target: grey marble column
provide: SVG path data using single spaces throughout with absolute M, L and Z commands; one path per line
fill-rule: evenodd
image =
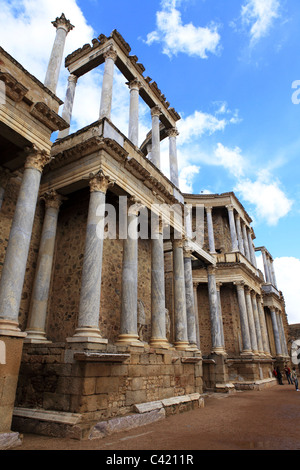
M 288 352 L 287 347 L 284 330 L 281 311 L 280 313 L 279 309 L 277 312 L 277 321 L 280 337 L 281 342 L 282 350 L 283 355 L 288 356 Z
M 264 354 L 264 351 L 262 339 L 262 333 L 259 319 L 259 315 L 257 302 L 256 297 L 256 292 L 252 290 L 251 293 L 252 307 L 256 334 L 258 350 L 259 354 Z
M 270 355 L 270 348 L 268 334 L 265 316 L 263 304 L 263 297 L 260 295 L 258 295 L 257 300 L 258 311 L 262 335 L 263 346 L 263 350 L 266 355 Z
M 173 184 L 177 187 L 179 187 L 179 176 L 178 165 L 177 150 L 176 139 L 179 134 L 178 129 L 174 128 L 167 131 L 167 135 L 169 136 L 169 159 L 170 175 L 170 179 Z
M 212 353 L 221 354 L 225 354 L 222 338 L 221 325 L 219 311 L 219 301 L 217 291 L 215 272 L 215 268 L 212 266 L 207 266 L 208 287 L 209 305 L 210 311 L 211 327 L 212 349 Z
M 99 119 L 101 119 L 105 117 L 109 119 L 111 118 L 112 97 L 113 91 L 113 86 L 114 72 L 115 62 L 117 58 L 117 54 L 115 50 L 111 47 L 104 55 L 105 61 L 105 65 L 103 79 L 101 97 L 101 101 Z
M 42 232 L 36 271 L 31 300 L 28 323 L 26 331 L 27 335 L 25 342 L 40 343 L 48 342 L 46 335 L 46 325 L 48 300 L 52 269 L 56 235 L 58 215 L 63 198 L 53 190 L 41 196 L 45 203 L 45 215 Z
M 243 238 L 245 254 L 246 258 L 251 262 L 251 259 L 249 245 L 248 241 L 247 228 L 245 224 L 242 224 L 242 228 Z
M 197 346 L 199 351 L 201 352 L 201 345 L 200 332 L 199 317 L 198 302 L 198 298 L 197 291 L 199 284 L 199 282 L 194 281 L 193 283 L 194 303 L 195 308 L 196 328 Z
M 151 327 L 152 333 L 150 343 L 151 347 L 165 348 L 169 348 L 169 344 L 166 337 L 165 292 L 164 261 L 163 227 L 161 220 L 152 236 L 151 245 Z
M 208 206 L 206 206 L 205 209 L 206 209 L 207 221 L 208 234 L 209 246 L 209 250 L 211 254 L 212 254 L 216 253 L 215 248 L 214 231 L 213 226 L 212 211 L 212 207 Z
M 136 79 L 128 83 L 130 90 L 130 105 L 129 122 L 128 137 L 131 142 L 137 147 L 139 143 L 139 91 L 141 87 L 141 83 Z
M 244 282 L 234 282 L 234 285 L 236 285 L 240 316 L 241 331 L 242 335 L 243 347 L 242 354 L 248 355 L 252 353 L 251 341 L 250 336 L 248 318 L 246 302 L 245 295 L 244 286 Z
M 256 266 L 257 268 L 256 257 L 254 247 L 254 246 L 252 238 L 250 231 L 248 231 L 248 242 L 250 254 L 251 262 L 255 268 Z
M 271 258 L 270 263 L 270 268 L 272 276 L 273 282 L 273 284 L 276 288 L 277 290 L 277 283 L 275 271 L 273 258 L 272 260 Z
M 139 340 L 137 323 L 138 289 L 138 216 L 141 205 L 132 198 L 129 202 L 128 215 L 127 219 L 128 229 L 127 237 L 123 242 L 123 258 L 122 281 L 122 303 L 120 332 L 117 344 L 124 345 L 128 345 L 143 346 L 143 343 Z
M 222 284 L 221 282 L 217 282 L 216 285 L 218 300 L 219 314 L 220 324 L 221 336 L 222 340 L 222 344 L 225 350 L 224 328 L 223 326 L 223 322 L 222 308 L 221 301 L 221 288 Z
M 229 206 L 226 206 L 228 210 L 229 220 L 230 231 L 232 244 L 232 251 L 234 252 L 238 251 L 238 242 L 236 230 L 234 214 L 234 209 L 232 205 L 227 205 Z
M 271 280 L 270 275 L 268 262 L 267 258 L 267 254 L 265 250 L 263 248 L 261 251 L 262 255 L 264 268 L 265 276 L 266 283 L 271 283 Z
M 19 310 L 31 237 L 42 171 L 44 167 L 50 160 L 49 154 L 34 147 L 26 150 L 28 155 L 14 215 L 11 228 L 0 284 L 0 329 L 19 331 L 18 323 Z
M 69 124 L 71 123 L 72 114 L 75 94 L 76 87 L 78 79 L 79 78 L 75 75 L 71 74 L 68 78 L 68 85 L 65 100 L 62 114 L 62 118 Z M 70 127 L 67 127 L 69 128 L 63 130 L 58 133 L 58 139 L 61 139 L 68 136 L 70 131 Z
M 56 29 L 56 35 L 48 66 L 44 83 L 44 85 L 50 89 L 55 94 L 59 78 L 63 57 L 66 39 L 68 34 L 74 27 L 66 18 L 63 13 L 60 18 L 57 17 L 55 21 L 52 23 Z
M 159 107 L 158 106 L 154 106 L 151 110 L 152 122 L 152 143 L 151 160 L 155 166 L 159 169 L 160 169 L 160 139 L 159 118 L 160 114 L 161 116 L 161 111 Z
M 245 252 L 243 239 L 241 226 L 241 222 L 240 215 L 238 214 L 236 214 L 235 221 L 236 219 L 236 224 L 238 240 L 239 250 L 244 256 L 245 254 Z
M 189 348 L 197 350 L 197 342 L 196 327 L 195 310 L 194 299 L 193 286 L 192 263 L 191 257 L 192 255 L 191 251 L 186 247 L 184 247 L 184 263 L 185 285 L 186 302 L 187 324 L 187 331 L 189 344 Z
M 251 344 L 252 351 L 254 354 L 258 354 L 258 349 L 256 333 L 254 318 L 252 304 L 250 289 L 248 286 L 245 286 L 245 296 L 247 309 L 248 319 L 249 328 Z
M 277 316 L 274 308 L 271 308 L 270 311 L 271 311 L 271 315 L 273 330 L 274 339 L 275 343 L 276 353 L 277 356 L 282 356 L 282 351 L 279 332 L 277 321 Z
M 78 324 L 74 334 L 72 338 L 67 338 L 67 342 L 84 342 L 107 343 L 107 339 L 102 338 L 99 328 L 100 305 L 101 293 L 102 266 L 103 252 L 105 210 L 106 193 L 108 189 L 113 183 L 101 170 L 98 174 L 91 175 L 90 183 L 90 197 L 87 224 L 82 274 Z
M 187 324 L 186 302 L 184 269 L 183 248 L 183 240 L 173 240 L 173 273 L 174 295 L 174 311 L 175 333 L 175 340 L 174 344 L 176 349 L 180 350 L 184 350 L 188 349 L 189 345 L 188 341 Z

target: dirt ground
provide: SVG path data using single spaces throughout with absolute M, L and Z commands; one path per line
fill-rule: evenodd
M 215 394 L 211 397 L 205 400 L 205 407 L 197 410 L 171 416 L 159 422 L 117 434 L 101 439 L 90 441 L 79 441 L 67 439 L 60 439 L 24 434 L 23 439 L 23 444 L 13 450 L 17 451 L 30 450 L 99 450 L 110 452 L 118 450 L 122 451 L 155 450 L 167 450 L 172 451 L 183 450 L 300 450 L 300 392 L 296 392 L 295 387 L 284 382 L 283 386 L 277 385 L 271 388 L 260 391 L 249 391 L 237 392 L 228 396 Z

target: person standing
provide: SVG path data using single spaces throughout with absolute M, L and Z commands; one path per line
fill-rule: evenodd
M 296 391 L 300 391 L 298 388 L 298 379 L 296 369 L 297 368 L 293 367 L 292 374 L 292 378 L 294 382 L 296 390 Z
M 282 375 L 280 371 L 279 367 L 278 365 L 276 369 L 277 375 L 277 377 L 276 375 L 278 382 L 279 385 L 283 385 L 282 379 Z
M 286 365 L 284 368 L 284 369 L 288 383 L 289 384 L 293 384 L 293 381 L 291 377 L 291 372 L 290 368 Z

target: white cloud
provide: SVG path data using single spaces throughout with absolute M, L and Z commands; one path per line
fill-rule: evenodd
M 176 7 L 180 2 L 173 0 L 164 0 L 161 2 L 162 10 L 158 11 L 156 15 L 156 23 L 157 29 L 148 34 L 146 42 L 149 45 L 158 42 L 162 43 L 163 49 L 163 53 L 170 57 L 179 53 L 184 53 L 191 56 L 197 56 L 204 59 L 207 58 L 207 52 L 217 54 L 220 42 L 220 37 L 217 26 L 213 24 L 206 27 L 194 26 L 193 23 L 183 24 L 180 11 Z
M 193 183 L 195 176 L 199 173 L 200 169 L 200 167 L 195 165 L 188 165 L 183 168 L 180 172 L 179 177 L 179 185 L 180 189 L 183 193 L 187 193 L 191 194 L 193 191 Z
M 220 165 L 227 169 L 233 176 L 239 178 L 244 174 L 245 161 L 241 153 L 241 149 L 237 147 L 233 149 L 230 149 L 224 146 L 219 142 L 215 151 L 215 156 L 217 159 L 215 164 Z
M 224 119 L 219 119 L 213 115 L 196 110 L 193 114 L 186 117 L 182 119 L 178 122 L 178 129 L 180 133 L 179 145 L 183 145 L 192 139 L 196 137 L 201 137 L 205 133 L 212 134 L 217 131 L 224 130 L 228 122 Z
M 280 4 L 279 0 L 247 0 L 245 4 L 242 7 L 241 16 L 243 24 L 250 28 L 251 45 L 253 45 L 263 37 L 265 37 L 269 32 L 273 25 L 275 20 L 280 16 L 279 9 L 280 11 Z
M 274 259 L 274 264 L 278 288 L 281 292 L 282 291 L 285 299 L 286 307 L 286 311 L 288 316 L 288 320 L 289 324 L 300 323 L 300 312 L 299 308 L 300 302 L 300 291 L 299 287 L 300 271 L 300 260 L 294 257 L 280 257 Z

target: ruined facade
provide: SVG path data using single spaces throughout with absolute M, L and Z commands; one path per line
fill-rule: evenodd
M 179 189 L 176 145 L 178 113 L 170 105 L 153 80 L 144 76 L 145 70 L 117 30 L 108 37 L 102 35 L 66 58 L 65 64 L 70 73 L 62 117 L 58 115 L 60 100 L 55 94 L 66 37 L 74 27 L 63 15 L 54 22 L 56 37 L 44 84 L 33 77 L 4 50 L 0 48 L 0 82 L 5 98 L 0 106 L 0 230 L 1 245 L 0 250 L 0 434 L 3 442 L 18 440 L 18 432 L 35 432 L 48 435 L 99 438 L 116 426 L 136 425 L 160 419 L 171 413 L 203 405 L 202 393 L 209 390 L 227 392 L 245 388 L 257 388 L 274 384 L 273 366 L 289 360 L 287 345 L 288 326 L 282 294 L 277 287 L 271 256 L 265 248 L 254 246 L 255 237 L 249 216 L 233 193 L 217 195 L 185 195 Z M 80 77 L 98 66 L 104 67 L 99 120 L 70 135 L 70 126 L 76 85 Z M 124 75 L 130 95 L 129 127 L 127 137 L 111 121 L 114 67 Z M 139 98 L 148 105 L 153 127 L 139 148 Z M 160 171 L 160 141 L 169 139 L 170 179 Z M 260 250 L 264 258 L 264 275 L 256 266 L 255 250 Z M 57 140 L 52 144 L 51 133 L 59 131 Z

